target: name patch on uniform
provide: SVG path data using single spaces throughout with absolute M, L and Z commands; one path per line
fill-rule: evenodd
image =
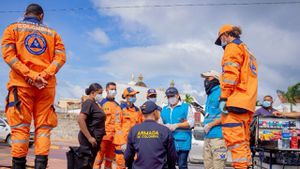
M 29 34 L 25 39 L 25 43 L 24 41 L 25 46 L 28 51 L 29 52 L 34 55 L 40 55 L 44 53 L 47 47 L 47 45 L 46 41 L 44 37 L 38 34 Z
M 159 132 L 156 130 L 152 130 L 154 131 L 139 131 L 137 134 L 137 138 L 159 138 Z

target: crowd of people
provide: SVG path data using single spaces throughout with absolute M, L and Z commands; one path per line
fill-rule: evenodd
M 194 124 L 194 112 L 190 105 L 182 100 L 177 88 L 171 86 L 164 92 L 169 103 L 161 108 L 156 103 L 157 92 L 151 88 L 147 93 L 147 101 L 139 107 L 135 103 L 139 92 L 128 86 L 122 93 L 123 103 L 118 103 L 115 99 L 117 92 L 117 85 L 113 82 L 108 82 L 105 87 L 107 97 L 102 99 L 103 87 L 97 83 L 91 84 L 86 90 L 87 99 L 83 103 L 78 119 L 80 130 L 78 137 L 81 152 L 85 152 L 86 161 L 81 163 L 82 168 L 101 168 L 102 163 L 106 169 L 112 168 L 112 163 L 115 159 L 117 169 L 131 168 L 140 169 L 175 169 L 177 164 L 180 169 L 188 168 L 187 159 L 191 149 L 192 131 Z M 55 94 L 56 80 L 55 75 L 66 62 L 66 54 L 64 46 L 59 35 L 52 29 L 43 24 L 44 12 L 41 6 L 37 4 L 30 4 L 25 11 L 24 20 L 10 25 L 5 29 L 1 44 L 3 60 L 11 67 L 7 88 L 9 92 L 7 99 L 6 116 L 12 131 L 12 148 L 11 152 L 13 169 L 25 169 L 28 146 L 30 125 L 33 118 L 35 130 L 35 169 L 46 169 L 48 162 L 48 157 L 50 146 L 50 130 L 57 126 L 57 119 L 53 105 Z M 279 112 L 272 108 L 272 96 L 264 96 L 263 107 L 255 112 L 257 93 L 257 81 L 258 70 L 256 60 L 245 44 L 241 41 L 240 36 L 242 32 L 240 28 L 234 25 L 226 24 L 220 28 L 215 44 L 221 47 L 224 51 L 221 63 L 222 73 L 213 70 L 200 74 L 203 79 L 207 98 L 203 124 L 205 133 L 204 150 L 204 165 L 206 169 L 216 169 L 225 168 L 227 156 L 227 151 L 231 151 L 232 166 L 236 168 L 245 169 L 251 166 L 250 135 L 250 124 L 254 115 L 270 115 L 295 117 L 300 115 Z

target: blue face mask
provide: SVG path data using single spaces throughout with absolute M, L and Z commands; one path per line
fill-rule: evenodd
M 129 100 L 129 102 L 134 103 L 135 103 L 137 99 L 135 98 L 137 97 L 130 97 Z
M 266 108 L 271 107 L 271 102 L 269 101 L 263 101 L 262 106 Z

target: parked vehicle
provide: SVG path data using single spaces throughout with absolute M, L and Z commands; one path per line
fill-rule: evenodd
M 203 160 L 204 138 L 205 135 L 203 127 L 196 127 L 193 129 L 192 140 L 192 147 L 190 152 L 189 155 L 188 161 L 191 163 L 203 163 Z M 227 153 L 227 165 L 229 165 L 230 166 L 232 161 L 231 156 L 231 154 L 229 150 Z
M 11 129 L 6 120 L 7 119 L 1 118 L 0 119 L 0 141 L 5 142 L 11 146 Z M 30 146 L 31 148 L 34 143 L 34 129 L 31 129 L 30 132 L 29 148 Z

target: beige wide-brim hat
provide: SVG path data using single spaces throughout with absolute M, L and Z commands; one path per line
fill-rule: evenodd
M 219 80 L 220 80 L 220 73 L 214 70 L 210 70 L 210 71 L 202 73 L 201 72 L 201 77 L 206 78 L 211 76 Z

